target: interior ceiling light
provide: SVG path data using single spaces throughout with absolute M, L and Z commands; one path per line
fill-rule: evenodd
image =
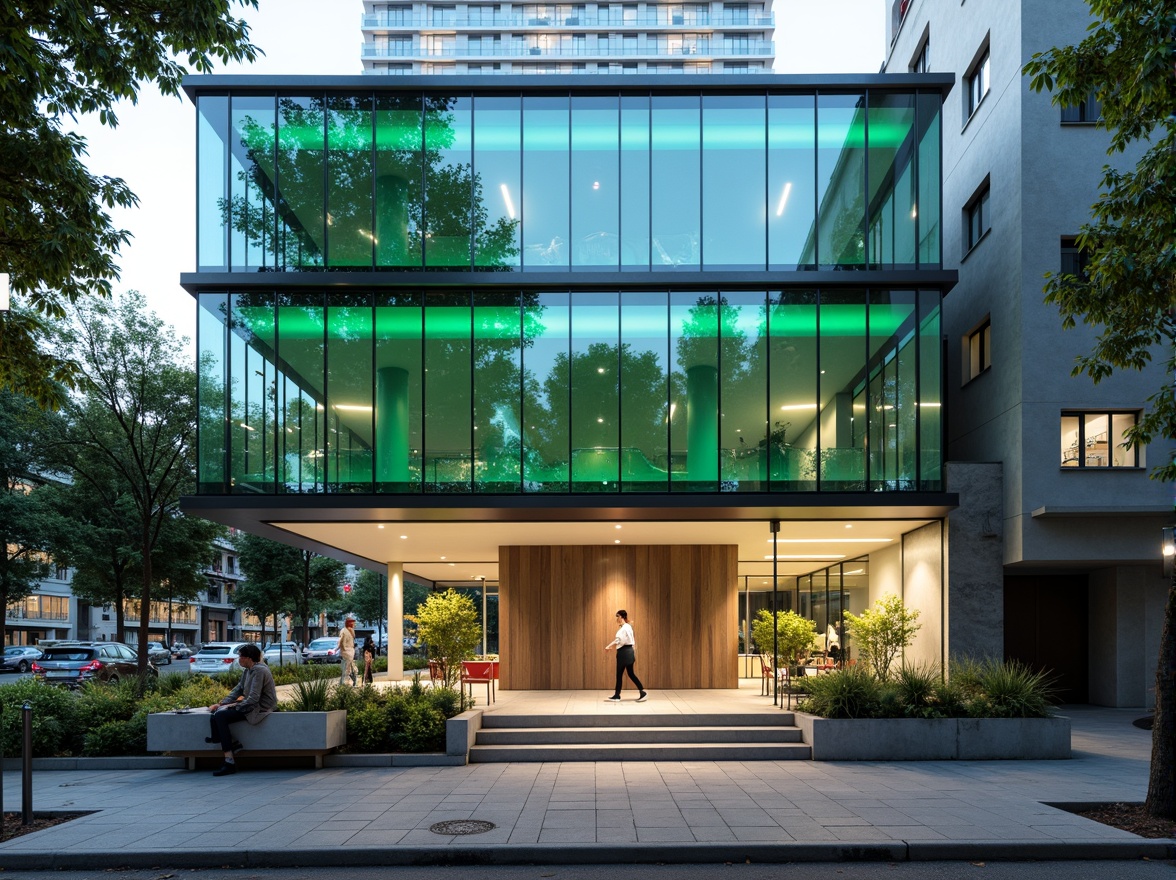
M 386 525 L 382 524 L 378 524 L 377 527 L 379 529 L 384 529 Z
M 778 217 L 783 216 L 788 198 L 792 188 L 792 183 L 790 182 L 786 182 L 782 190 L 781 197 L 776 210 L 776 216 Z
M 809 404 L 805 404 L 783 405 L 779 408 L 783 411 L 792 411 L 815 410 L 818 406 L 814 403 Z
M 409 537 L 406 535 L 400 535 L 400 538 L 402 539 L 406 539 Z
M 839 543 L 868 543 L 879 542 L 884 543 L 893 541 L 893 538 L 879 538 L 821 538 L 799 539 L 776 539 L 777 544 L 816 544 Z M 767 543 L 772 543 L 772 539 L 768 539 Z
M 371 412 L 373 408 L 369 405 L 336 404 L 333 408 L 340 411 L 355 412 Z
M 622 525 L 618 524 L 614 527 L 618 530 L 622 529 L 623 528 Z
M 788 555 L 782 554 L 778 554 L 775 558 L 781 560 L 836 560 L 845 558 L 845 554 L 792 554 Z M 773 559 L 773 555 L 766 555 L 763 559 L 768 560 Z

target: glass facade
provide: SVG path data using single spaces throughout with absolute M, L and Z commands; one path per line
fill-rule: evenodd
M 426 94 L 402 92 L 202 95 L 198 96 L 198 269 L 203 272 L 462 269 L 488 272 L 542 270 L 754 270 L 812 268 L 939 268 L 940 96 L 938 90 L 867 89 L 845 92 L 778 92 L 764 90 L 635 90 L 613 93 Z
M 198 272 L 224 274 L 214 286 L 199 279 L 200 493 L 553 494 L 941 491 L 942 487 L 940 277 L 922 284 L 921 271 L 940 269 L 939 91 L 904 88 L 775 91 L 752 86 L 744 89 L 504 90 L 450 94 L 398 90 L 198 94 Z M 821 273 L 829 269 L 873 272 L 868 278 Z M 905 273 L 888 285 L 884 272 Z
M 579 291 L 448 289 L 438 291 L 199 294 L 200 476 L 202 492 L 496 493 L 873 491 L 940 490 L 940 296 L 938 291 L 856 290 Z

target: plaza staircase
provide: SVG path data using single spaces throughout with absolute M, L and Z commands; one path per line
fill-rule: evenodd
M 791 712 L 782 711 L 773 713 L 721 714 L 608 713 L 583 715 L 519 715 L 486 713 L 469 754 L 469 763 L 520 762 L 589 761 L 809 760 L 811 755 Z

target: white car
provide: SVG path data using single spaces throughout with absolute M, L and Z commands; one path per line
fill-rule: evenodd
M 212 642 L 204 644 L 198 652 L 189 658 L 189 669 L 191 673 L 214 674 L 241 669 L 237 652 L 239 648 L 249 642 Z
M 263 652 L 263 659 L 266 664 L 271 667 L 290 665 L 300 665 L 302 661 L 302 653 L 295 642 L 288 641 L 284 642 L 273 642 L 267 645 Z
M 341 663 L 341 656 L 339 650 L 339 637 L 324 637 L 312 641 L 307 647 L 304 658 L 305 662 L 309 664 L 328 663 Z

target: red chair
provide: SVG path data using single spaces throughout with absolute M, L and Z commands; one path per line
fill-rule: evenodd
M 483 683 L 487 685 L 488 702 L 494 702 L 496 670 L 497 664 L 493 661 L 463 661 L 461 681 L 463 688 L 469 684 L 471 700 L 472 698 L 472 685 L 478 683 Z

